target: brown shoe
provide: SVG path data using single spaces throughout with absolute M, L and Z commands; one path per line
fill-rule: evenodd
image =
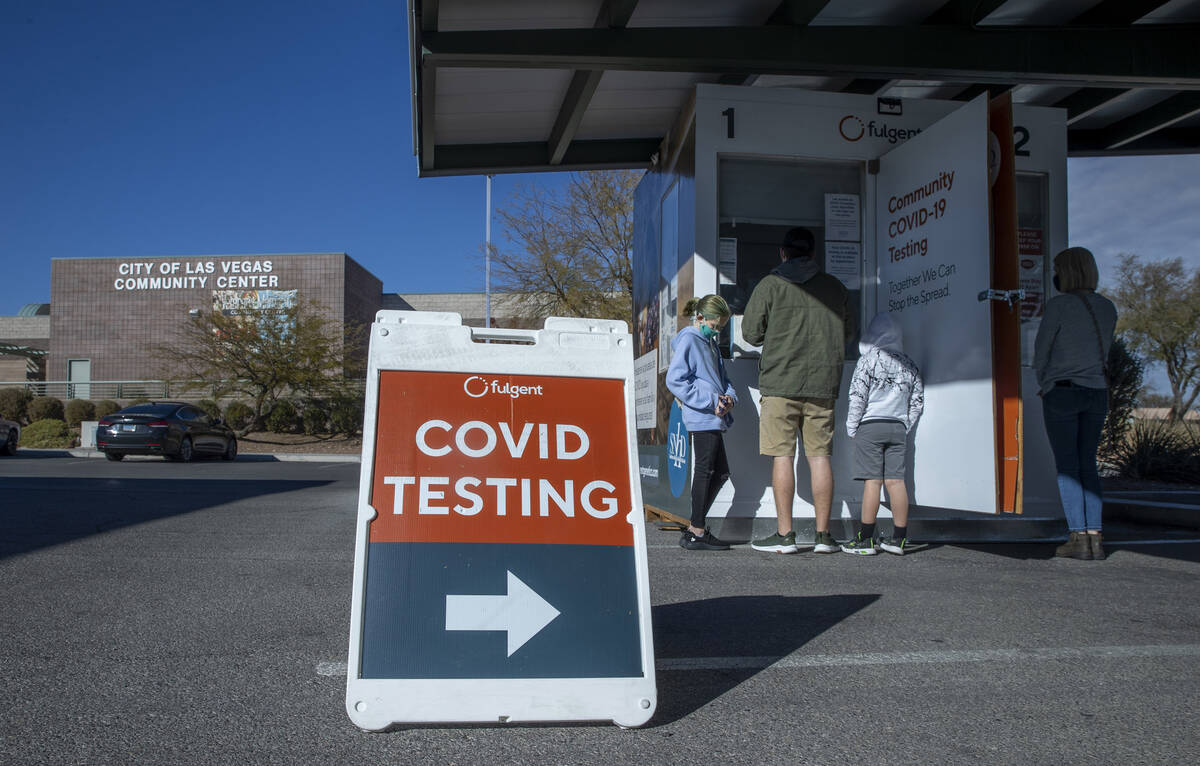
M 1091 536 L 1084 532 L 1072 531 L 1069 535 L 1068 541 L 1062 545 L 1058 546 L 1055 551 L 1055 556 L 1085 560 L 1092 560 L 1091 543 L 1087 538 Z
M 1089 544 L 1090 558 L 1097 560 L 1103 560 L 1107 558 L 1102 543 L 1102 533 L 1087 534 Z

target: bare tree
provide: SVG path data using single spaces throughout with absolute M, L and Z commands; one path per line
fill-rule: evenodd
M 555 315 L 630 320 L 633 279 L 631 259 L 633 243 L 633 193 L 642 173 L 634 171 L 595 171 L 572 173 L 565 189 L 555 193 L 535 186 L 519 188 L 506 207 L 498 211 L 511 247 L 506 249 L 493 248 L 492 256 L 497 268 L 497 282 L 501 289 L 519 296 L 526 311 L 540 317 Z
M 217 310 L 205 311 L 191 318 L 178 331 L 176 339 L 157 350 L 168 378 L 211 386 L 215 397 L 239 396 L 248 399 L 255 416 L 246 430 L 259 430 L 277 403 L 287 396 L 312 397 L 339 396 L 346 376 L 362 376 L 364 330 L 352 324 L 346 327 L 322 314 L 318 305 L 301 303 L 285 307 L 243 310 L 231 315 Z
M 1134 254 L 1121 254 L 1117 280 L 1112 296 L 1119 309 L 1118 331 L 1127 337 L 1132 348 L 1150 360 L 1164 364 L 1170 388 L 1171 409 L 1169 420 L 1179 422 L 1195 403 L 1200 392 L 1200 268 L 1188 276 L 1181 258 L 1145 262 Z

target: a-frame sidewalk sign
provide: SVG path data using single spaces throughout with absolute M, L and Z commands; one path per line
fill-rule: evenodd
M 351 720 L 362 729 L 377 730 L 405 724 L 608 720 L 625 727 L 645 724 L 656 709 L 656 698 L 644 521 L 636 459 L 632 339 L 623 321 L 549 317 L 540 331 L 465 327 L 457 314 L 381 310 L 371 329 L 358 512 L 346 705 Z

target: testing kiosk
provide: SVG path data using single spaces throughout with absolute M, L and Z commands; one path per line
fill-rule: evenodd
M 1060 535 L 1064 525 L 1032 370 L 1032 345 L 1048 288 L 1050 258 L 1066 245 L 1066 114 L 1060 109 L 1019 106 L 983 95 L 970 102 L 895 99 L 802 90 L 698 85 L 635 194 L 634 322 L 639 467 L 647 509 L 686 520 L 689 515 L 690 444 L 665 381 L 672 336 L 689 320 L 680 314 L 688 298 L 718 292 L 735 312 L 720 344 L 741 400 L 726 438 L 732 477 L 718 496 L 709 516 L 716 535 L 738 540 L 775 531 L 769 460 L 758 455 L 758 351 L 740 335 L 740 316 L 756 283 L 779 263 L 779 244 L 789 227 L 804 226 L 814 233 L 823 269 L 843 281 L 849 292 L 852 317 L 860 330 L 879 311 L 891 311 L 901 324 L 906 351 L 921 368 L 926 386 L 925 414 L 910 435 L 910 535 L 919 539 L 1035 539 Z M 858 353 L 857 335 L 848 342 L 834 437 L 834 533 L 848 535 L 860 509 L 862 484 L 852 480 L 852 443 L 845 434 L 846 392 Z M 794 514 L 799 537 L 814 530 L 806 461 L 798 459 Z
M 541 331 L 465 327 L 457 314 L 381 310 L 371 330 L 356 545 L 346 703 L 348 715 L 361 729 L 378 730 L 399 724 L 610 720 L 622 726 L 641 726 L 654 714 L 656 699 L 644 522 L 635 466 L 631 338 L 623 321 L 549 318 Z

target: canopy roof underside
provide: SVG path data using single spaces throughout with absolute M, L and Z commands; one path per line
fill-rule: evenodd
M 421 176 L 647 166 L 697 83 L 800 88 L 891 97 L 967 100 L 984 91 L 1010 92 L 1014 102 L 1066 109 L 1071 156 L 1200 153 L 1200 0 L 631 0 L 410 0 L 414 145 Z

